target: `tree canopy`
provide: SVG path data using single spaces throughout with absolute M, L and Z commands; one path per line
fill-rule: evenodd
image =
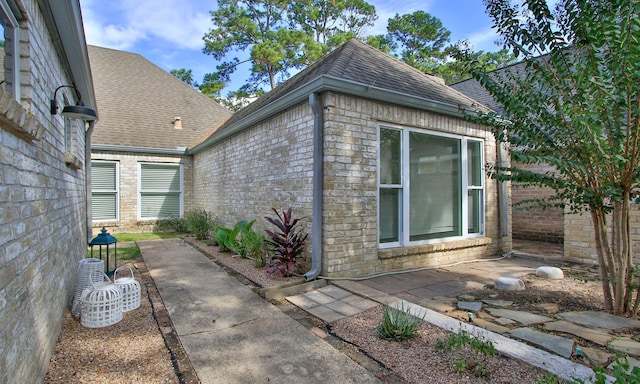
M 640 306 L 638 274 L 634 266 L 630 227 L 630 204 L 637 197 L 640 180 L 640 52 L 640 0 L 560 0 L 556 8 L 550 9 L 545 0 L 525 0 L 523 9 L 507 0 L 485 0 L 487 9 L 506 48 L 514 54 L 525 58 L 525 70 L 486 74 L 481 63 L 462 50 L 456 53 L 458 60 L 470 59 L 472 74 L 504 108 L 504 114 L 483 113 L 471 118 L 494 128 L 495 135 L 511 148 L 514 162 L 510 167 L 495 165 L 490 174 L 497 179 L 551 187 L 555 192 L 554 196 L 534 203 L 565 207 L 572 212 L 588 211 L 592 220 L 606 309 L 619 314 L 636 314 Z M 550 164 L 556 169 L 555 173 L 538 173 L 526 170 L 518 164 Z

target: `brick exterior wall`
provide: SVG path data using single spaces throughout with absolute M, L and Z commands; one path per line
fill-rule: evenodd
M 590 214 L 588 212 L 581 214 L 574 214 L 566 213 L 564 223 L 565 238 L 564 241 L 564 260 L 586 264 L 597 264 L 597 258 L 595 242 L 595 235 Z M 631 206 L 630 220 L 631 236 L 635 265 L 640 264 L 640 205 L 635 204 Z
M 194 209 L 193 167 L 193 156 L 161 155 L 125 152 L 92 151 L 91 160 L 116 161 L 119 165 L 119 221 L 93 221 L 93 235 L 97 235 L 102 227 L 106 227 L 110 234 L 148 232 L 153 231 L 156 220 L 138 220 L 138 163 L 159 163 L 182 164 L 183 168 L 183 189 L 184 213 Z
M 49 360 L 61 328 L 63 316 L 72 298 L 78 261 L 86 255 L 86 221 L 84 171 L 84 127 L 71 120 L 65 134 L 63 117 L 48 114 L 49 100 L 56 86 L 72 83 L 63 73 L 59 59 L 48 34 L 37 1 L 19 1 L 28 19 L 21 24 L 21 84 L 22 98 L 19 103 L 4 91 L 0 92 L 0 205 L 0 383 L 40 383 L 47 371 Z M 65 136 L 72 138 L 73 145 L 65 148 Z
M 481 138 L 485 140 L 485 162 L 496 162 L 496 143 L 490 133 L 478 126 L 460 119 L 375 102 L 334 93 L 324 93 L 321 98 L 324 109 L 324 194 L 322 275 L 333 277 L 356 276 L 395 270 L 443 264 L 498 254 L 511 248 L 510 238 L 501 239 L 499 231 L 497 185 L 492 180 L 486 179 L 486 237 L 417 246 L 379 250 L 377 242 L 377 129 L 379 123 L 389 123 Z M 312 181 L 313 115 L 309 106 L 305 103 L 278 115 L 215 146 L 195 155 L 195 171 L 194 186 L 197 205 L 216 215 L 230 226 L 236 221 L 258 218 L 257 227 L 264 227 L 266 223 L 261 218 L 269 213 L 270 207 L 284 208 L 292 206 L 297 215 L 310 217 L 312 212 Z M 309 218 L 306 222 L 306 232 L 311 233 Z M 309 258 L 311 240 L 306 249 Z
M 518 206 L 517 204 L 526 200 L 547 197 L 553 195 L 553 189 L 532 186 L 520 187 L 514 183 L 512 190 L 512 195 L 513 207 L 512 212 L 513 238 L 518 239 L 531 240 L 555 243 L 563 243 L 564 237 L 564 220 L 562 208 L 549 208 L 533 207 L 524 209 L 529 205 L 524 205 Z M 547 165 L 540 165 L 518 164 L 517 166 L 520 168 L 542 173 L 547 172 L 553 172 L 553 168 Z

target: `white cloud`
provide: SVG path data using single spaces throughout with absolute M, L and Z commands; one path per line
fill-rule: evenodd
M 469 35 L 467 39 L 475 51 L 476 50 L 482 50 L 491 52 L 496 51 L 498 47 L 495 42 L 499 37 L 494 30 L 490 27 L 481 30 L 476 32 Z
M 201 49 L 203 45 L 202 37 L 211 26 L 211 21 L 205 5 L 196 0 L 193 4 L 185 0 L 160 0 L 145 2 L 125 0 L 107 2 L 90 0 L 82 3 L 83 16 L 86 34 L 88 43 L 118 49 L 126 49 L 132 47 L 142 40 L 158 40 L 168 43 L 174 48 Z M 193 9 L 197 4 L 203 9 Z

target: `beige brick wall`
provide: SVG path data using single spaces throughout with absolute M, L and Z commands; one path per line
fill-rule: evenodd
M 181 164 L 183 168 L 184 213 L 194 209 L 193 168 L 193 156 L 184 156 L 160 155 L 126 152 L 92 151 L 92 161 L 118 161 L 120 174 L 119 183 L 119 221 L 93 221 L 93 236 L 97 235 L 102 227 L 106 227 L 110 234 L 148 232 L 153 231 L 157 220 L 138 220 L 138 163 L 160 163 Z
M 513 238 L 558 243 L 562 243 L 564 238 L 564 220 L 562 208 L 556 208 L 550 207 L 544 209 L 538 206 L 530 207 L 532 205 L 528 204 L 518 206 L 517 204 L 532 199 L 546 198 L 553 194 L 553 189 L 532 186 L 522 187 L 514 183 L 512 190 L 512 200 L 514 205 L 512 212 Z M 553 168 L 547 165 L 540 165 L 518 164 L 517 166 L 520 168 L 542 173 L 547 172 L 554 172 Z
M 441 264 L 497 254 L 510 248 L 510 239 L 500 239 L 498 220 L 497 183 L 486 179 L 486 237 L 449 242 L 438 246 L 433 245 L 379 250 L 377 242 L 377 123 L 390 123 L 464 135 L 485 139 L 485 162 L 495 162 L 495 142 L 490 133 L 478 126 L 463 120 L 374 102 L 333 93 L 326 93 L 322 95 L 325 124 L 324 149 L 325 173 L 324 177 L 323 256 L 322 274 L 328 276 L 355 276 L 394 270 Z M 257 227 L 264 228 L 263 215 L 269 215 L 271 207 L 285 208 L 292 206 L 298 215 L 311 217 L 312 190 L 313 115 L 308 104 L 303 104 L 222 142 L 207 150 L 195 155 L 195 170 L 194 187 L 197 205 L 217 215 L 228 226 L 238 221 L 258 218 Z M 311 233 L 310 219 L 306 221 L 306 232 Z M 310 239 L 306 250 L 309 258 Z
M 594 232 L 590 214 L 588 212 L 581 214 L 574 214 L 566 213 L 564 223 L 565 238 L 564 241 L 564 256 L 565 260 L 587 264 L 597 264 L 597 257 Z M 640 205 L 634 204 L 631 208 L 630 226 L 631 230 L 631 238 L 635 264 L 640 264 Z
M 73 148 L 65 149 L 65 132 L 63 118 L 48 114 L 49 100 L 56 86 L 72 82 L 63 73 L 57 54 L 46 31 L 37 1 L 20 1 L 28 21 L 21 24 L 21 81 L 22 99 L 19 103 L 0 90 L 0 383 L 40 383 L 47 370 L 49 360 L 61 328 L 63 316 L 73 294 L 77 264 L 86 253 L 86 222 L 84 172 L 84 144 L 83 127 L 73 123 L 68 133 L 77 139 Z M 65 164 L 65 157 L 74 159 L 73 167 Z

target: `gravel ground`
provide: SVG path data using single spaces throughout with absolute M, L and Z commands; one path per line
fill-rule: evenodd
M 198 383 L 198 379 L 182 349 L 143 261 L 139 259 L 131 263 L 134 267 L 136 278 L 142 285 L 142 306 L 138 309 L 124 314 L 124 320 L 113 326 L 95 329 L 82 327 L 78 320 L 67 314 L 60 337 L 56 346 L 44 383 Z M 459 371 L 454 365 L 454 360 L 476 361 L 476 356 L 467 350 L 465 354 L 442 351 L 436 348 L 436 342 L 445 338 L 448 332 L 426 323 L 420 325 L 418 337 L 401 343 L 381 340 L 377 336 L 376 328 L 382 321 L 382 308 L 378 307 L 359 315 L 350 317 L 331 324 L 321 324 L 326 332 L 339 338 L 379 364 L 391 370 L 396 375 L 389 381 L 382 377 L 384 382 L 403 383 L 535 383 L 536 379 L 544 376 L 546 372 L 522 362 L 499 355 L 482 360 L 489 374 L 484 377 L 478 377 L 468 370 Z M 230 253 L 220 253 L 217 247 L 187 239 L 229 272 L 247 284 L 263 287 L 275 286 L 304 279 L 297 277 L 284 279 L 274 275 L 269 275 L 262 269 L 255 268 L 250 260 L 235 257 Z M 574 310 L 585 307 L 596 309 L 599 296 L 591 283 L 584 290 L 577 289 L 575 295 L 562 294 L 558 299 Z M 566 292 L 566 288 L 543 286 L 542 292 Z M 561 284 L 569 283 L 565 279 Z

